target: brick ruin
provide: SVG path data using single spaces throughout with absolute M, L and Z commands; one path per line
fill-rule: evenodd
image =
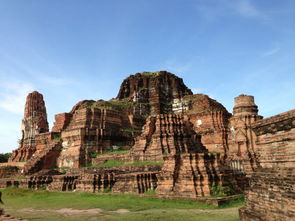
M 272 197 L 260 194 L 270 191 L 265 184 L 277 189 L 271 193 L 275 196 L 280 195 L 280 203 L 294 203 L 294 197 L 288 190 L 294 193 L 294 170 L 294 154 L 291 150 L 294 143 L 294 111 L 262 120 L 253 96 L 243 95 L 236 97 L 232 115 L 220 103 L 203 94 L 194 94 L 185 85 L 182 79 L 166 71 L 137 73 L 126 78 L 122 83 L 117 97 L 108 101 L 100 100 L 83 100 L 76 104 L 69 113 L 56 114 L 53 128 L 49 132 L 46 110 L 42 94 L 33 91 L 27 98 L 19 147 L 13 152 L 8 164 L 0 168 L 0 188 L 12 185 L 29 188 L 44 188 L 57 191 L 75 191 L 126 193 L 144 194 L 152 190 L 158 197 L 189 199 L 193 200 L 202 197 L 239 194 L 248 189 L 250 180 L 251 190 L 248 194 L 246 206 L 241 211 L 241 217 L 245 220 L 251 216 L 259 217 L 264 210 L 265 202 L 268 198 L 269 207 L 274 202 Z M 273 213 L 279 213 L 284 209 L 274 207 L 265 220 Z M 289 207 L 286 217 L 294 214 L 294 208 Z M 255 212 L 251 212 L 259 200 L 261 207 Z M 286 189 L 286 193 L 279 192 L 280 188 Z M 280 184 L 280 178 L 286 185 Z
M 14 151 L 12 155 L 9 160 L 9 162 L 17 162 L 26 161 L 31 158 L 36 151 L 37 151 L 37 147 L 35 137 L 38 135 L 49 131 L 45 103 L 43 99 L 43 95 L 35 91 L 27 96 L 26 102 L 25 106 L 24 117 L 22 121 L 22 136 L 19 142 L 20 145 L 18 149 Z
M 258 121 L 253 124 L 252 128 L 257 137 L 256 144 L 257 145 L 256 152 L 258 156 L 259 165 L 252 175 L 249 189 L 246 196 L 246 204 L 240 211 L 240 217 L 242 221 L 263 220 L 275 221 L 290 220 L 295 220 L 295 110 L 291 110 L 291 111 Z

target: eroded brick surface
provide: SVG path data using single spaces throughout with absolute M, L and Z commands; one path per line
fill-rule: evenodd
M 294 220 L 295 218 L 295 109 L 263 120 L 257 121 L 252 127 L 257 136 L 257 140 L 256 142 L 259 167 L 256 169 L 251 178 L 249 191 L 247 192 L 246 205 L 240 211 L 240 216 L 241 220 Z

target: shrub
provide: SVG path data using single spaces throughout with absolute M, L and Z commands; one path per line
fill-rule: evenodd
M 111 192 L 111 188 L 109 186 L 107 187 L 103 190 L 103 193 L 107 193 Z
M 57 140 L 61 139 L 61 135 L 59 134 L 54 134 L 53 137 L 54 140 Z
M 46 184 L 42 184 L 42 187 L 41 185 L 40 190 L 46 190 Z
M 96 158 L 98 153 L 96 152 L 98 151 L 90 151 L 89 154 L 91 158 Z
M 219 197 L 226 196 L 226 194 L 224 194 L 223 187 L 221 184 L 215 185 L 214 183 L 210 188 L 210 192 L 211 196 L 215 197 Z

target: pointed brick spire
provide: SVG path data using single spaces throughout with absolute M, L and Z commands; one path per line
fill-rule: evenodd
M 20 140 L 18 149 L 14 151 L 12 155 L 9 160 L 11 162 L 26 161 L 31 158 L 36 150 L 35 135 L 49 131 L 48 126 L 46 109 L 44 100 L 43 99 L 43 95 L 36 91 L 35 91 L 27 95 L 24 113 L 24 117 L 22 121 L 22 136 Z
M 48 126 L 46 109 L 44 100 L 43 99 L 43 95 L 36 91 L 35 91 L 27 95 L 24 114 L 23 125 L 23 129 L 22 127 L 24 138 L 34 138 L 35 135 L 40 133 L 47 132 L 49 131 Z

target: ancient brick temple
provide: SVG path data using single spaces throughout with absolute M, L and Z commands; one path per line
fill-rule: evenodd
M 242 221 L 263 220 L 277 221 L 288 220 L 295 220 L 295 110 L 290 111 L 268 118 L 256 122 L 252 125 L 252 129 L 255 133 L 257 137 L 256 144 L 257 145 L 256 152 L 258 156 L 259 166 L 252 175 L 249 189 L 246 196 L 246 204 L 240 211 L 240 217 Z
M 252 220 L 248 217 L 263 217 L 262 213 L 269 208 L 274 208 L 261 220 L 269 220 L 269 217 L 275 217 L 279 220 L 294 215 L 294 140 L 294 111 L 289 112 L 264 120 L 258 114 L 258 109 L 253 96 L 241 95 L 234 99 L 233 114 L 229 113 L 223 105 L 204 94 L 194 94 L 185 85 L 182 79 L 166 71 L 137 73 L 126 78 L 122 83 L 117 97 L 108 101 L 100 100 L 83 100 L 76 104 L 70 112 L 55 115 L 55 122 L 50 132 L 48 128 L 46 110 L 42 95 L 37 92 L 28 94 L 19 148 L 14 151 L 7 167 L 0 168 L 0 187 L 13 185 L 31 188 L 45 187 L 49 190 L 66 191 L 78 190 L 91 192 L 136 193 L 140 195 L 153 190 L 158 197 L 193 199 L 201 197 L 221 195 L 232 195 L 244 192 L 251 184 L 251 190 L 248 194 L 246 206 L 241 211 L 241 217 L 245 220 Z M 17 172 L 26 175 L 21 179 L 16 179 Z M 269 192 L 269 188 L 274 188 L 273 195 L 264 195 Z M 291 206 L 277 207 L 286 203 Z M 17 163 L 23 161 L 23 166 Z

